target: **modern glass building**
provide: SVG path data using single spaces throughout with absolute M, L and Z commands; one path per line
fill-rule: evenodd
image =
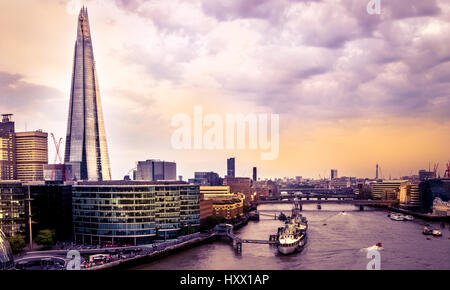
M 138 161 L 137 164 L 136 175 L 135 179 L 138 180 L 154 181 L 171 180 L 176 180 L 176 163 L 172 162 L 157 160 L 148 160 L 144 161 Z
M 28 196 L 27 187 L 23 186 L 22 181 L 0 181 L 0 228 L 7 237 L 11 237 L 19 233 L 23 233 L 27 231 L 27 204 L 26 200 Z
M 0 270 L 10 269 L 14 266 L 14 262 L 13 255 L 11 248 L 8 241 L 2 231 L 0 229 Z
M 235 177 L 235 158 L 233 157 L 228 159 L 227 160 L 227 177 Z
M 72 206 L 74 229 L 74 235 L 76 243 L 103 244 L 107 243 L 114 244 L 130 244 L 135 245 L 152 243 L 155 239 L 165 239 L 177 237 L 181 222 L 187 225 L 198 226 L 200 217 L 199 192 L 199 187 L 182 182 L 119 181 L 86 182 L 79 182 L 72 187 Z
M 180 224 L 186 226 L 192 226 L 196 230 L 200 227 L 200 197 L 199 186 L 184 186 L 180 188 Z
M 15 125 L 12 119 L 12 114 L 2 114 L 2 119 L 0 123 L 0 180 L 12 180 L 16 179 L 16 163 L 15 156 L 16 158 L 15 149 Z
M 100 98 L 100 94 L 91 38 L 87 9 L 83 7 L 80 12 L 78 20 L 78 29 L 74 55 L 72 80 L 65 153 L 65 163 L 72 165 L 74 176 L 77 180 L 90 180 L 94 181 L 111 179 L 111 172 Z

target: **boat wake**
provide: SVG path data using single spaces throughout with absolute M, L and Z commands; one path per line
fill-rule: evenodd
M 383 248 L 381 243 L 376 243 L 378 244 L 369 247 L 360 249 L 360 252 L 368 252 L 374 250 L 380 251 L 384 249 L 385 248 Z

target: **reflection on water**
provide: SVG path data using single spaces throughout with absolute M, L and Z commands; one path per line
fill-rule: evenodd
M 244 270 L 259 269 L 263 270 L 300 269 L 349 269 L 364 270 L 369 260 L 363 250 L 382 242 L 381 261 L 381 269 L 450 269 L 450 225 L 446 224 L 442 232 L 443 236 L 438 238 L 422 235 L 423 225 L 430 222 L 416 220 L 411 222 L 391 221 L 383 211 L 378 211 L 368 208 L 361 212 L 353 205 L 343 205 L 323 204 L 321 210 L 317 210 L 315 205 L 303 205 L 303 215 L 307 217 L 309 222 L 308 242 L 304 249 L 301 253 L 285 256 L 278 254 L 275 248 L 267 245 L 251 244 L 244 244 L 242 255 L 236 255 L 230 243 L 225 241 L 219 241 L 199 246 L 145 265 L 139 266 L 133 269 L 216 270 L 226 270 L 230 269 Z M 272 217 L 280 210 L 290 214 L 291 204 L 266 204 L 258 207 L 264 214 L 259 222 L 252 222 L 235 233 L 242 238 L 255 239 L 268 239 L 270 234 L 275 234 L 278 227 L 282 226 L 283 222 L 276 220 Z M 433 227 L 440 228 L 440 223 L 430 223 Z

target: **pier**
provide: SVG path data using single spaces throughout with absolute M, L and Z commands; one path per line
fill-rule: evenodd
M 229 224 L 221 224 L 216 226 L 216 236 L 219 236 L 227 238 L 231 240 L 233 244 L 233 248 L 234 248 L 237 254 L 242 254 L 242 244 L 244 243 L 263 244 L 274 245 L 278 245 L 278 241 L 276 237 L 276 235 L 271 235 L 269 240 L 243 239 L 235 235 L 233 231 L 233 225 Z

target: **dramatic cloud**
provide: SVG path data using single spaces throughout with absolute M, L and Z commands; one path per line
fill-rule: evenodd
M 179 166 L 182 174 L 188 177 L 197 169 L 224 171 L 224 159 L 231 154 L 236 155 L 245 168 L 255 162 L 251 152 L 180 152 L 170 148 L 170 118 L 177 113 L 192 114 L 193 105 L 202 105 L 206 111 L 225 114 L 237 112 L 264 112 L 280 114 L 281 150 L 279 162 L 257 165 L 266 166 L 267 176 L 279 174 L 293 175 L 292 170 L 310 170 L 299 175 L 313 175 L 331 162 L 355 175 L 362 175 L 372 172 L 372 162 L 391 163 L 393 174 L 408 174 L 411 169 L 395 165 L 406 160 L 406 153 L 416 157 L 410 166 L 417 166 L 433 158 L 444 162 L 446 152 L 440 145 L 432 152 L 422 149 L 433 144 L 446 144 L 448 138 L 440 135 L 436 128 L 449 131 L 450 121 L 450 3 L 445 0 L 381 0 L 381 15 L 366 13 L 367 0 L 212 0 L 114 0 L 88 0 L 88 5 L 108 137 L 110 144 L 114 176 L 119 179 L 138 159 L 155 158 L 184 160 Z M 68 1 L 59 1 L 58 6 L 51 1 L 38 5 L 32 1 L 0 3 L 3 16 L 0 20 L 4 42 L 0 43 L 0 52 L 9 57 L 0 59 L 0 97 L 2 111 L 31 116 L 48 114 L 62 119 L 56 130 L 63 136 L 67 108 L 76 17 L 66 13 Z M 397 158 L 391 151 L 399 151 L 390 142 L 410 148 Z M 406 130 L 409 135 L 399 141 L 391 139 Z M 22 19 L 11 18 L 18 9 L 25 11 Z M 59 104 L 58 112 L 51 114 L 50 104 Z M 370 152 L 365 156 L 353 156 L 351 152 L 364 151 Z M 36 9 L 29 13 L 24 10 L 25 5 Z M 39 29 L 30 27 L 30 23 L 40 23 Z M 308 161 L 310 166 L 295 166 Z M 55 19 L 46 17 L 51 12 Z M 6 28 L 12 22 L 12 31 Z M 349 155 L 336 154 L 342 151 Z

